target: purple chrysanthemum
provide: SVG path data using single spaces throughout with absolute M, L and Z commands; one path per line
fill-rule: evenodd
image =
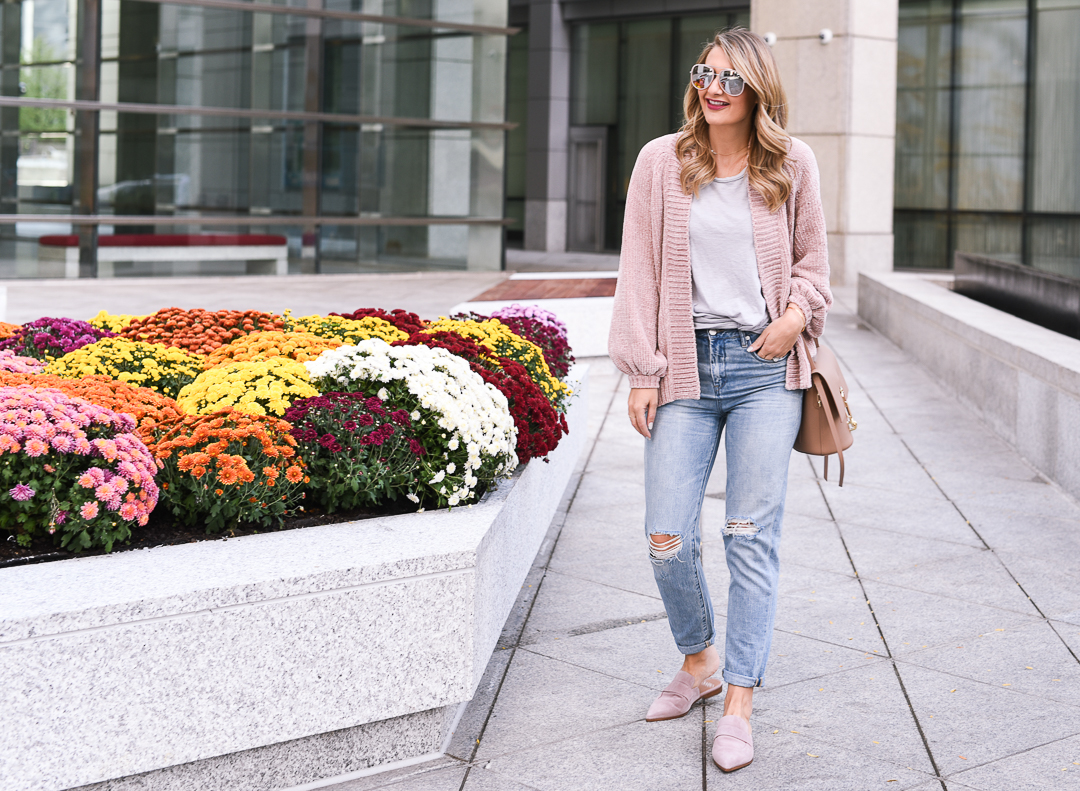
M 31 499 L 36 493 L 34 489 L 24 484 L 20 483 L 8 491 L 10 495 L 14 500 L 21 501 L 25 501 Z

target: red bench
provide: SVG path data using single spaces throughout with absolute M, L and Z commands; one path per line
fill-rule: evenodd
M 98 263 L 109 265 L 116 262 L 163 262 L 219 260 L 236 261 L 267 261 L 273 263 L 275 275 L 287 275 L 287 240 L 285 236 L 246 234 L 242 235 L 146 234 L 126 235 L 99 235 L 98 240 Z M 77 278 L 79 273 L 78 235 L 47 235 L 39 238 L 39 260 L 64 262 L 66 278 Z

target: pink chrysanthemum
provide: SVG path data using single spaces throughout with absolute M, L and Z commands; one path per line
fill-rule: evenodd
M 36 457 L 43 455 L 48 451 L 48 446 L 41 438 L 34 437 L 27 440 L 24 449 L 27 456 Z
M 32 498 L 36 493 L 34 489 L 24 484 L 21 483 L 9 490 L 9 494 L 14 500 L 21 501 L 26 501 Z
M 86 520 L 90 520 L 96 517 L 99 512 L 99 507 L 97 502 L 93 501 L 85 502 L 80 509 L 81 516 Z

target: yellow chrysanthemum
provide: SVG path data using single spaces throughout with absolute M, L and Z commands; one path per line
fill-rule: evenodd
M 471 339 L 500 355 L 515 360 L 524 366 L 537 384 L 556 408 L 563 408 L 566 399 L 572 392 L 568 386 L 552 374 L 539 347 L 514 333 L 497 319 L 491 319 L 481 322 L 466 320 L 453 320 L 441 317 L 437 321 L 430 323 L 427 332 L 453 332 Z
M 195 378 L 203 369 L 203 358 L 172 347 L 112 337 L 84 346 L 50 362 L 44 372 L 71 379 L 94 375 L 104 375 L 133 385 L 146 387 L 174 399 L 180 389 Z
M 318 391 L 311 385 L 304 365 L 287 357 L 274 357 L 269 359 L 231 362 L 204 371 L 192 382 L 181 390 L 177 398 L 177 403 L 181 410 L 190 414 L 211 414 L 228 407 L 247 414 L 256 415 L 272 414 L 280 417 L 295 398 L 318 396 Z
M 102 309 L 96 316 L 89 320 L 90 325 L 116 333 L 129 325 L 133 320 L 146 318 L 145 314 L 143 316 L 127 314 L 111 314 Z
M 408 338 L 408 334 L 386 321 L 375 317 L 367 317 L 357 320 L 336 316 L 322 316 L 314 315 L 296 318 L 292 317 L 289 311 L 284 312 L 286 327 L 293 332 L 305 332 L 325 338 L 334 338 L 350 345 L 369 338 L 378 338 L 390 343 Z

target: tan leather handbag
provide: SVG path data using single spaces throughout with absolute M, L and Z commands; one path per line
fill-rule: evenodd
M 826 347 L 819 343 L 816 358 L 810 357 L 812 386 L 804 392 L 803 414 L 800 429 L 794 444 L 794 450 L 807 454 L 824 456 L 824 479 L 828 480 L 829 455 L 834 454 L 838 456 L 840 468 L 839 485 L 843 485 L 845 470 L 843 452 L 853 444 L 852 432 L 857 428 L 857 422 L 851 415 L 847 401 L 849 389 L 834 354 Z

